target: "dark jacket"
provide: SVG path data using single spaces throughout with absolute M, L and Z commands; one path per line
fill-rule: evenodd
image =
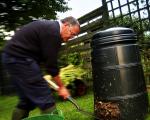
M 38 63 L 45 62 L 48 72 L 53 76 L 59 75 L 58 74 L 59 70 L 57 66 L 57 57 L 59 50 L 59 49 L 61 46 L 61 42 L 62 40 L 60 34 L 60 27 L 58 22 L 57 21 L 43 20 L 39 20 L 30 23 L 24 26 L 19 30 L 18 30 L 12 38 L 7 44 L 4 49 L 4 53 L 5 52 L 16 57 L 26 57 L 31 58 L 37 61 Z

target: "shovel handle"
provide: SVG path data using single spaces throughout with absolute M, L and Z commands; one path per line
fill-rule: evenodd
M 57 84 L 50 80 L 46 79 L 45 79 L 48 83 L 54 90 L 58 91 L 59 87 Z
M 58 91 L 59 87 L 57 84 L 50 80 L 49 79 L 45 79 L 48 83 L 54 90 Z M 80 108 L 77 104 L 75 100 L 70 96 L 68 96 L 67 99 L 69 101 L 79 110 Z

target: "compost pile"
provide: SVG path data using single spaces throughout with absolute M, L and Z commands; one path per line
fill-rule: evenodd
M 96 102 L 95 107 L 96 112 L 97 116 L 103 120 L 119 120 L 120 116 L 120 111 L 117 103 L 107 102 L 103 102 L 99 101 L 101 102 Z

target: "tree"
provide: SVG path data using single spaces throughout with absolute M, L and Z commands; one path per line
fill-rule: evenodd
M 68 9 L 67 2 L 64 1 L 66 0 L 1 0 L 0 3 L 0 26 L 7 31 L 15 30 L 17 27 L 25 24 L 35 19 L 40 19 L 38 18 L 45 19 L 56 19 L 57 12 L 64 12 L 70 9 L 69 7 Z

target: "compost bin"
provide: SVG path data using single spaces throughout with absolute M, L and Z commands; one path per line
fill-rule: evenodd
M 137 37 L 135 33 L 132 29 L 128 28 L 120 27 L 116 27 L 114 28 L 110 28 L 106 30 L 97 32 L 93 36 L 91 44 L 92 50 L 91 54 L 92 58 L 92 67 L 94 91 L 94 111 L 96 115 L 103 120 L 144 120 L 146 115 L 148 111 L 148 97 L 146 89 L 146 85 L 145 83 L 143 70 L 140 57 L 139 48 L 137 42 Z

